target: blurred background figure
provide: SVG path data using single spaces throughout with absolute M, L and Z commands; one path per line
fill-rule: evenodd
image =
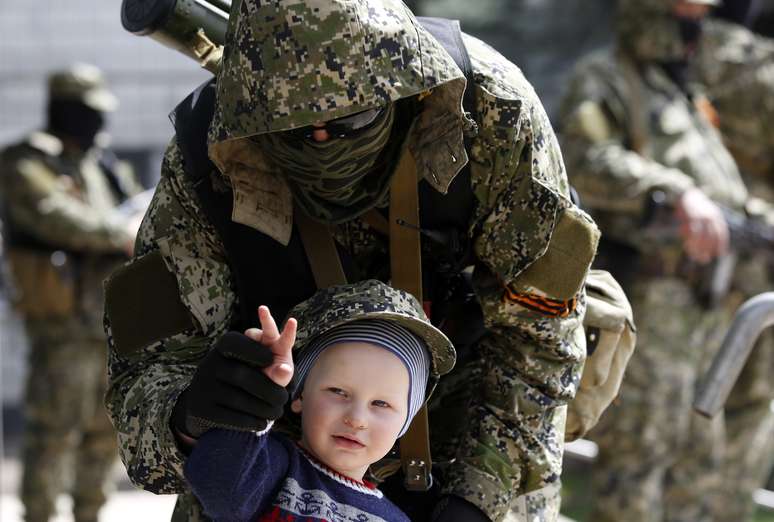
M 748 29 L 762 19 L 763 7 L 774 3 L 751 0 L 726 0 L 706 25 L 695 66 L 696 79 L 705 88 L 717 114 L 715 122 L 721 132 L 724 142 L 738 164 L 753 199 L 747 203 L 748 215 L 764 212 L 760 200 L 774 201 L 774 40 Z M 723 473 L 724 487 L 715 504 L 715 519 L 719 521 L 745 521 L 751 518 L 754 510 L 753 493 L 764 484 L 774 465 L 774 412 L 771 407 L 774 394 L 774 332 L 768 330 L 759 340 L 725 406 L 724 410 L 726 439 Z M 736 309 L 743 300 L 763 291 L 774 289 L 772 256 L 743 256 L 736 268 L 734 287 L 728 303 L 730 312 Z
M 564 152 L 571 181 L 605 233 L 599 260 L 627 286 L 637 320 L 639 348 L 630 361 L 619 400 L 592 434 L 601 449 L 594 475 L 595 503 L 591 521 L 716 521 L 716 502 L 721 498 L 722 472 L 725 455 L 722 417 L 707 421 L 691 411 L 696 383 L 717 348 L 725 311 L 730 305 L 729 287 L 736 257 L 734 230 L 727 225 L 729 212 L 743 220 L 753 216 L 742 176 L 716 128 L 718 114 L 691 78 L 710 8 L 720 3 L 713 0 L 618 0 L 616 44 L 585 59 L 576 70 L 561 112 Z M 772 217 L 771 206 L 759 201 L 755 214 L 763 225 Z
M 120 17 L 121 0 L 41 0 L 34 2 L 23 0 L 3 0 L 0 10 L 0 126 L 0 147 L 17 142 L 31 130 L 47 126 L 48 73 L 74 62 L 84 61 L 98 65 L 107 79 L 111 90 L 122 103 L 110 114 L 111 147 L 121 159 L 130 161 L 145 187 L 155 187 L 163 152 L 174 131 L 167 115 L 184 96 L 211 75 L 193 65 L 188 58 L 163 48 L 149 39 L 136 37 L 122 29 Z M 21 520 L 22 506 L 16 493 L 20 491 L 21 436 L 24 425 L 23 400 L 29 357 L 24 325 L 7 302 L 8 292 L 0 286 L 0 388 L 2 392 L 4 449 L 0 466 L 0 521 L 11 522 Z M 102 513 L 102 520 L 116 521 L 140 518 L 149 522 L 169 520 L 174 498 L 157 496 L 134 489 L 118 466 L 113 471 L 118 480 L 118 493 L 111 496 Z M 63 522 L 70 520 L 69 497 L 61 494 L 58 505 L 60 518 Z
M 50 75 L 48 82 L 47 126 L 5 149 L 0 157 L 0 200 L 4 229 L 5 252 L 10 269 L 14 305 L 24 318 L 30 348 L 24 406 L 25 422 L 21 495 L 27 522 L 46 521 L 55 513 L 55 499 L 70 481 L 75 521 L 96 521 L 99 509 L 105 501 L 105 480 L 117 456 L 115 437 L 102 403 L 106 387 L 106 343 L 102 329 L 102 279 L 131 254 L 140 216 L 120 213 L 118 205 L 142 190 L 131 169 L 101 145 L 107 114 L 116 108 L 118 100 L 107 88 L 101 71 L 92 65 L 78 64 Z M 65 472 L 65 461 L 72 458 L 72 475 Z

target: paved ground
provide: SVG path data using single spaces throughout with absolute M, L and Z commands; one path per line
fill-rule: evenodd
M 159 496 L 143 491 L 135 490 L 123 476 L 123 470 L 118 463 L 115 471 L 118 482 L 118 490 L 111 495 L 109 501 L 100 514 L 100 522 L 136 522 L 140 520 L 144 522 L 169 522 L 176 497 L 167 495 Z M 23 513 L 21 504 L 16 494 L 19 476 L 19 465 L 17 460 L 5 459 L 0 464 L 0 522 L 21 522 Z M 58 515 L 51 522 L 72 522 L 70 511 L 71 502 L 69 497 L 61 496 L 58 502 Z

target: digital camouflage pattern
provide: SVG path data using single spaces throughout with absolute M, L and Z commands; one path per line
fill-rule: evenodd
M 590 519 L 597 521 L 712 520 L 712 499 L 717 497 L 722 450 L 722 426 L 699 419 L 691 407 L 695 385 L 719 343 L 718 329 L 724 324 L 722 310 L 703 310 L 693 293 L 691 284 L 679 269 L 682 255 L 678 246 L 648 238 L 642 232 L 651 192 L 661 190 L 668 204 L 689 188 L 698 187 L 714 201 L 742 212 L 749 197 L 737 167 L 708 118 L 653 61 L 664 57 L 632 50 L 632 46 L 621 41 L 618 50 L 604 49 L 579 64 L 562 108 L 563 148 L 574 186 L 607 237 L 634 250 L 636 259 L 604 258 L 615 274 L 624 265 L 638 267 L 627 290 L 638 327 L 638 347 L 630 361 L 619 397 L 591 435 L 601 448 L 594 480 L 596 505 Z M 652 34 L 656 40 L 662 32 L 654 19 L 641 27 L 639 35 Z M 632 13 L 618 13 L 624 18 L 640 13 L 640 2 L 620 2 L 622 10 L 631 5 Z M 618 33 L 622 41 L 630 36 Z
M 478 205 L 469 229 L 480 266 L 475 277 L 489 332 L 478 349 L 484 364 L 480 379 L 467 385 L 478 392 L 462 427 L 465 444 L 455 450 L 443 490 L 464 497 L 483 509 L 494 520 L 503 520 L 516 496 L 557 482 L 561 471 L 565 406 L 577 389 L 585 348 L 582 326 L 584 295 L 563 314 L 551 315 L 521 306 L 507 297 L 524 290 L 536 298 L 554 298 L 541 289 L 552 282 L 541 268 L 543 259 L 565 258 L 565 285 L 556 289 L 561 295 L 578 293 L 595 248 L 596 229 L 592 221 L 569 201 L 567 180 L 556 139 L 538 98 L 519 70 L 481 41 L 465 36 L 475 79 L 477 134 L 471 145 L 471 183 Z M 270 162 L 247 136 L 352 113 L 372 105 L 431 89 L 406 143 L 417 165 L 419 175 L 442 192 L 467 161 L 462 132 L 473 130 L 472 122 L 462 114 L 463 75 L 400 2 L 305 2 L 301 16 L 297 2 L 275 2 L 259 9 L 280 9 L 268 19 L 301 20 L 293 29 L 267 39 L 256 15 L 258 2 L 246 0 L 234 4 L 237 19 L 231 21 L 216 112 L 210 135 L 210 153 L 235 194 L 234 219 L 285 242 L 292 223 L 292 202 L 280 167 Z M 228 328 L 237 309 L 231 274 L 219 237 L 208 222 L 186 177 L 176 140 L 167 149 L 160 182 L 138 237 L 138 255 L 160 250 L 169 271 L 177 278 L 182 301 L 195 319 L 196 327 L 127 355 L 110 350 L 110 386 L 106 402 L 119 435 L 120 452 L 134 483 L 157 493 L 186 493 L 182 470 L 184 456 L 177 447 L 168 422 L 177 397 L 187 387 L 201 358 Z M 358 218 L 334 226 L 334 237 L 368 278 L 387 273 L 387 240 Z M 336 53 L 371 63 L 371 77 L 357 87 L 375 89 L 353 97 L 333 87 L 368 69 L 343 69 Z M 254 48 L 262 41 L 279 51 L 267 64 L 304 63 L 290 75 L 281 66 L 271 71 L 275 79 L 266 82 Z M 185 495 L 176 509 L 176 520 L 201 519 L 195 502 Z M 320 110 L 306 109 L 302 101 L 324 87 L 336 104 L 319 101 Z M 577 237 L 588 238 L 570 257 L 559 254 Z M 267 211 L 255 220 L 255 210 Z
M 429 322 L 422 308 L 412 295 L 375 280 L 367 280 L 359 283 L 331 287 L 319 290 L 314 296 L 293 308 L 288 314 L 288 318 L 294 317 L 299 324 L 294 350 L 303 351 L 311 340 L 338 326 L 354 321 L 369 319 L 380 319 L 397 323 L 414 333 L 424 341 L 432 359 L 432 374 L 440 376 L 448 373 L 453 368 L 456 357 L 454 347 L 446 336 Z
M 29 521 L 45 521 L 55 513 L 54 501 L 63 490 L 63 464 L 68 456 L 74 454 L 75 481 L 72 489 L 76 520 L 96 520 L 98 510 L 105 500 L 104 483 L 116 458 L 115 436 L 102 404 L 107 385 L 105 343 L 102 327 L 102 281 L 124 258 L 124 250 L 132 239 L 124 222 L 114 211 L 118 201 L 97 162 L 97 149 L 84 154 L 67 151 L 58 137 L 44 132 L 35 132 L 19 143 L 4 150 L 0 156 L 0 206 L 3 210 L 7 255 L 13 279 L 15 303 L 23 314 L 30 344 L 29 367 L 24 404 L 27 425 L 24 440 L 21 498 Z M 124 169 L 123 177 L 127 187 L 140 188 L 130 171 Z
M 663 62 L 683 60 L 686 55 L 686 47 L 682 39 L 678 20 L 670 13 L 677 0 L 618 0 L 618 8 L 616 16 L 616 27 L 619 44 L 625 51 L 641 60 L 658 61 Z M 720 4 L 720 0 L 688 0 L 692 3 L 712 6 Z
M 719 128 L 729 149 L 739 164 L 752 195 L 766 201 L 774 201 L 774 130 L 771 126 L 774 115 L 774 41 L 760 36 L 737 24 L 715 20 L 706 25 L 698 62 L 697 73 L 718 113 Z M 723 476 L 725 486 L 715 505 L 716 520 L 750 520 L 753 514 L 752 493 L 764 483 L 774 465 L 774 414 L 770 407 L 774 392 L 771 376 L 774 371 L 774 336 L 765 331 L 753 351 L 725 406 L 726 442 Z M 746 260 L 737 267 L 734 283 L 735 292 L 728 304 L 729 313 L 733 313 L 743 300 L 761 292 L 771 290 L 773 283 L 769 261 L 762 258 Z M 771 216 L 766 214 L 767 206 L 749 202 L 747 211 L 771 222 Z

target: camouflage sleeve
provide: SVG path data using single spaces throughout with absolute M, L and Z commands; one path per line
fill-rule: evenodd
M 188 385 L 200 360 L 230 322 L 230 315 L 234 297 L 229 284 L 231 275 L 222 254 L 222 246 L 210 225 L 203 220 L 201 211 L 196 205 L 192 190 L 182 177 L 182 161 L 177 147 L 174 142 L 168 148 L 162 169 L 162 177 L 138 235 L 137 257 L 160 250 L 168 269 L 177 277 L 181 300 L 194 318 L 195 327 L 129 354 L 118 354 L 110 334 L 110 318 L 106 316 L 106 327 L 109 339 L 109 388 L 106 397 L 106 406 L 118 434 L 120 454 L 132 481 L 140 487 L 156 493 L 179 493 L 186 490 L 182 467 L 185 456 L 180 452 L 169 426 L 169 418 L 178 396 Z M 148 289 L 148 299 L 153 299 L 153 289 Z
M 712 19 L 706 26 L 699 55 L 696 61 L 699 79 L 706 89 L 718 114 L 717 122 L 725 143 L 745 174 L 765 178 L 774 173 L 774 40 L 758 35 L 740 25 Z
M 611 62 L 604 63 L 598 62 L 585 62 L 576 71 L 560 109 L 562 149 L 572 185 L 578 190 L 584 206 L 595 210 L 629 214 L 639 217 L 646 207 L 646 198 L 654 189 L 662 191 L 672 199 L 694 185 L 693 179 L 679 170 L 667 167 L 646 157 L 635 150 L 636 119 L 628 110 L 638 106 L 630 97 L 623 73 Z
M 501 81 L 481 77 L 477 93 L 480 131 L 471 151 L 472 186 L 479 202 L 473 236 L 475 253 L 483 266 L 476 269 L 474 280 L 490 335 L 478 345 L 483 368 L 480 397 L 473 406 L 472 421 L 445 484 L 446 491 L 463 497 L 480 507 L 493 521 L 503 520 L 516 496 L 558 482 L 561 471 L 566 404 L 575 394 L 586 352 L 582 324 L 584 294 L 581 286 L 596 248 L 597 229 L 591 220 L 569 202 L 566 175 L 556 139 L 540 102 L 519 71 L 500 62 L 501 57 L 479 52 L 479 41 L 465 41 L 474 58 L 474 69 L 500 70 Z M 576 242 L 566 231 L 571 229 L 580 240 Z M 484 55 L 497 63 L 484 62 Z
M 56 175 L 41 159 L 29 155 L 15 159 L 8 169 L 4 189 L 8 203 L 7 211 L 15 224 L 26 232 L 44 241 L 76 251 L 114 252 L 123 250 L 133 239 L 125 223 L 125 218 L 116 212 L 98 209 L 71 194 L 68 186 L 63 183 L 71 178 Z

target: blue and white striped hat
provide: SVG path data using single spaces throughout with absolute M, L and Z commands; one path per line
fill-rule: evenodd
M 327 348 L 337 344 L 353 342 L 363 342 L 380 347 L 396 355 L 406 367 L 409 375 L 408 406 L 408 415 L 398 436 L 402 436 L 408 428 L 413 418 L 425 401 L 425 394 L 431 366 L 431 359 L 425 341 L 403 326 L 386 320 L 372 319 L 363 319 L 343 324 L 333 328 L 310 342 L 295 364 L 295 371 L 298 381 L 296 395 L 300 394 L 306 378 L 320 355 Z

